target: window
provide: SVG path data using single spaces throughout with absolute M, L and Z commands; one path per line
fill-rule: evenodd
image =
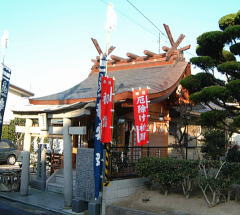
M 4 149 L 5 148 L 10 148 L 9 144 L 7 142 L 1 141 L 0 144 L 0 148 Z

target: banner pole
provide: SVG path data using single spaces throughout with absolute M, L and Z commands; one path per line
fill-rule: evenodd
M 103 145 L 101 141 L 101 110 L 100 106 L 101 106 L 100 102 L 101 98 L 101 80 L 104 75 L 105 77 L 106 71 L 106 55 L 101 53 L 100 58 L 100 65 L 98 79 L 98 87 L 96 101 L 96 116 L 95 127 L 94 146 L 94 167 L 95 187 L 95 199 L 97 200 L 99 196 L 99 194 L 101 190 L 102 174 L 103 158 Z
M 10 84 L 11 70 L 4 64 L 5 58 L 6 53 L 5 52 L 7 48 L 8 38 L 8 31 L 4 31 L 4 32 L 1 38 L 1 42 L 2 54 L 2 74 L 1 85 L 0 90 L 1 88 L 0 95 L 0 141 L 2 137 L 2 129 L 4 116 L 7 99 Z

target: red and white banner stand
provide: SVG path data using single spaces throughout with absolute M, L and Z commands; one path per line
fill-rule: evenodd
M 148 103 L 148 90 L 147 88 L 143 88 L 145 89 L 133 90 L 133 96 L 134 116 L 135 125 L 136 137 L 136 144 L 139 146 L 141 146 L 148 143 L 149 139 L 148 132 L 148 116 L 149 112 Z
M 110 143 L 112 140 L 112 131 L 113 107 L 113 98 L 114 92 L 113 94 L 114 88 L 114 79 L 112 78 L 106 77 L 102 77 L 101 98 L 101 142 L 104 143 Z

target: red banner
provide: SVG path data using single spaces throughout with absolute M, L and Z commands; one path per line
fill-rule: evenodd
M 136 139 L 136 144 L 139 146 L 141 146 L 148 143 L 149 139 L 148 141 L 148 89 L 141 89 L 139 90 L 133 90 L 133 96 L 134 116 L 135 123 Z
M 108 143 L 112 141 L 112 124 L 113 106 L 113 96 L 114 84 L 114 80 L 111 78 L 106 77 L 102 77 L 101 97 L 101 142 L 104 143 Z

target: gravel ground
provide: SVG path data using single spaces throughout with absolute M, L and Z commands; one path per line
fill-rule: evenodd
M 185 213 L 183 214 L 198 215 L 240 215 L 240 202 L 231 201 L 227 203 L 223 203 L 211 208 L 208 207 L 204 199 L 200 197 L 193 197 L 189 199 L 185 199 L 184 196 L 176 194 L 170 194 L 167 196 L 161 194 L 157 191 L 144 190 L 133 195 L 120 202 L 113 204 L 119 206 L 133 208 L 138 210 L 142 210 L 151 212 L 156 213 L 161 213 L 165 212 L 167 214 L 180 214 Z M 143 201 L 143 199 L 148 200 L 150 201 Z

